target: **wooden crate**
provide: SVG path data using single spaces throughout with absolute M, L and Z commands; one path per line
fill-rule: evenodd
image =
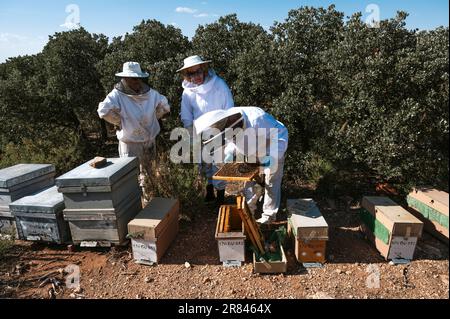
M 220 261 L 225 265 L 235 263 L 239 264 L 245 261 L 245 241 L 246 237 L 244 233 L 244 223 L 241 218 L 238 210 L 237 205 L 222 205 L 219 210 L 216 228 L 215 237 L 218 243 L 219 257 Z
M 24 240 L 51 242 L 61 244 L 71 242 L 70 230 L 67 221 L 64 221 L 63 216 L 64 202 L 62 194 L 58 193 L 56 185 L 33 195 L 24 197 L 10 204 L 11 213 L 15 216 L 18 234 L 19 239 Z
M 430 188 L 415 188 L 407 197 L 407 201 L 409 206 L 408 210 L 424 223 L 424 229 L 428 232 L 448 245 L 449 241 L 449 194 L 445 192 Z
M 280 245 L 280 247 L 282 255 L 282 260 L 280 261 L 266 262 L 258 261 L 257 262 L 255 253 L 253 253 L 253 260 L 254 272 L 257 273 L 269 274 L 270 273 L 285 273 L 287 270 L 287 259 L 284 251 L 283 246 Z
M 407 211 L 387 197 L 364 197 L 362 201 L 362 208 L 360 212 L 360 216 L 362 220 L 362 227 L 370 241 L 373 242 L 380 253 L 386 260 L 401 259 L 412 260 L 418 239 L 421 235 L 423 227 L 423 223 Z
M 288 221 L 288 232 L 293 238 L 295 246 L 295 255 L 298 262 L 305 263 L 326 263 L 326 244 L 329 238 L 328 235 L 328 225 L 314 201 L 311 199 L 287 199 Z
M 134 260 L 138 263 L 145 264 L 150 264 L 159 263 L 161 259 L 177 235 L 179 228 L 179 222 L 180 204 L 177 199 L 153 198 L 141 212 L 132 220 L 128 224 L 128 235 L 131 239 Z

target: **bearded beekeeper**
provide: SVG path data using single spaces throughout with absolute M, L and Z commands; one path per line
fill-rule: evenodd
M 209 66 L 210 60 L 203 60 L 200 56 L 196 55 L 184 59 L 184 66 L 177 71 L 182 75 L 183 79 L 182 86 L 184 90 L 183 92 L 181 106 L 181 119 L 185 128 L 189 130 L 191 138 L 194 134 L 193 129 L 193 122 L 205 113 L 216 110 L 226 110 L 234 107 L 233 97 L 230 89 L 224 80 L 217 75 Z M 218 169 L 216 165 L 203 163 L 200 166 L 200 170 L 205 174 L 208 179 L 205 201 L 209 202 L 215 199 L 219 205 L 223 203 L 224 199 L 226 183 L 223 181 L 212 180 L 212 176 L 216 173 Z M 214 188 L 217 192 L 217 197 L 215 197 Z
M 144 186 L 145 168 L 149 165 L 145 161 L 149 160 L 154 149 L 155 140 L 160 131 L 160 126 L 158 120 L 166 114 L 170 112 L 170 106 L 166 97 L 151 88 L 143 81 L 150 76 L 147 72 L 143 72 L 138 62 L 126 62 L 123 66 L 123 71 L 116 75 L 120 80 L 108 95 L 103 102 L 99 103 L 98 109 L 98 113 L 101 118 L 114 125 L 120 127 L 116 133 L 119 143 L 118 151 L 120 157 L 138 157 L 141 165 L 141 173 L 140 178 L 141 186 Z
M 256 221 L 261 224 L 267 224 L 276 220 L 276 215 L 280 207 L 281 195 L 281 185 L 283 174 L 285 155 L 288 145 L 288 130 L 283 124 L 260 108 L 256 107 L 236 107 L 232 109 L 213 111 L 205 114 L 195 121 L 195 128 L 197 133 L 206 135 L 207 140 L 203 139 L 205 144 L 217 141 L 221 146 L 221 153 L 224 157 L 223 162 L 227 163 L 232 162 L 237 158 L 239 163 L 243 161 L 261 164 L 261 171 L 265 176 L 264 200 L 262 217 Z M 255 182 L 247 182 L 244 186 L 244 193 L 248 206 L 254 215 L 257 203 L 262 193 Z

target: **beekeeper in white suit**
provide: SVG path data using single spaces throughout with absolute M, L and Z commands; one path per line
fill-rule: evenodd
M 195 55 L 184 59 L 184 64 L 182 68 L 177 71 L 182 75 L 183 79 L 182 86 L 184 90 L 183 92 L 181 106 L 181 119 L 185 128 L 189 130 L 191 136 L 193 136 L 193 122 L 205 113 L 216 110 L 226 110 L 234 107 L 233 97 L 230 89 L 223 79 L 218 76 L 209 66 L 210 61 L 204 60 L 199 55 Z M 212 164 L 203 163 L 200 166 L 201 171 L 205 174 L 208 179 L 205 201 L 212 201 L 216 198 L 218 205 L 223 204 L 226 184 L 224 181 L 213 180 L 212 176 L 217 172 L 218 168 Z M 217 199 L 214 194 L 214 188 L 217 192 Z
M 115 75 L 121 79 L 108 95 L 103 102 L 99 103 L 98 110 L 99 117 L 121 128 L 116 133 L 119 143 L 118 151 L 120 157 L 138 157 L 141 165 L 141 186 L 143 186 L 144 173 L 145 167 L 150 163 L 143 163 L 150 158 L 151 151 L 154 147 L 155 140 L 160 131 L 160 126 L 158 120 L 166 114 L 170 112 L 170 106 L 166 97 L 160 94 L 155 90 L 151 88 L 142 80 L 149 77 L 148 72 L 143 72 L 138 62 L 126 62 L 123 66 L 123 71 Z
M 216 140 L 220 137 L 225 137 L 224 162 L 231 162 L 240 156 L 245 156 L 247 161 L 260 163 L 265 176 L 265 184 L 263 210 L 262 217 L 256 221 L 262 224 L 266 224 L 275 220 L 280 206 L 281 196 L 281 185 L 283 174 L 285 155 L 288 145 L 288 132 L 286 127 L 269 114 L 257 107 L 237 107 L 225 111 L 221 110 L 209 112 L 195 121 L 195 127 L 198 134 L 209 132 L 213 129 L 220 133 L 204 142 L 209 143 Z M 250 209 L 254 214 L 257 202 L 261 194 L 257 191 L 256 182 L 247 182 L 244 187 L 244 193 Z M 245 134 L 235 134 L 239 128 Z

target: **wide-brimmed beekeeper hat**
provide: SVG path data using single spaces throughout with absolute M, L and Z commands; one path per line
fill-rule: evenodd
M 196 134 L 207 133 L 213 129 L 217 129 L 221 132 L 204 143 L 205 145 L 224 133 L 225 131 L 227 122 L 230 117 L 237 114 L 241 115 L 239 119 L 238 119 L 228 127 L 232 128 L 238 123 L 243 120 L 242 111 L 237 108 L 231 108 L 227 110 L 217 110 L 206 113 L 194 121 L 194 125 Z
M 145 72 L 143 72 L 141 68 L 139 63 L 135 62 L 127 62 L 123 64 L 123 71 L 115 75 L 118 77 L 141 78 L 145 78 L 149 77 L 149 73 Z
M 200 56 L 196 55 L 192 56 L 191 56 L 185 59 L 184 60 L 184 66 L 176 72 L 180 72 L 194 66 L 199 65 L 210 63 L 213 61 L 209 60 L 203 60 Z

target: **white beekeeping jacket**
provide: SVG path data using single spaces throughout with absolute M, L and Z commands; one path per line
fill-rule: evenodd
M 276 158 L 281 158 L 287 150 L 288 144 L 288 131 L 286 127 L 272 116 L 260 108 L 256 107 L 235 107 L 242 113 L 244 120 L 244 125 L 243 129 L 251 128 L 256 130 L 251 130 L 248 132 L 254 132 L 258 136 L 262 131 L 264 134 L 263 138 L 267 141 L 265 146 L 270 146 L 269 141 L 277 140 L 277 149 L 275 153 L 270 155 Z M 264 147 L 262 149 L 256 142 L 249 145 L 246 143 L 241 144 L 237 140 L 236 143 L 228 143 L 226 150 L 234 150 L 246 156 L 268 154 L 269 150 Z M 264 130 L 258 131 L 258 129 L 266 129 Z M 258 141 L 258 137 L 256 137 L 255 141 Z
M 121 130 L 117 132 L 117 139 L 125 143 L 149 143 L 153 142 L 160 131 L 160 126 L 157 117 L 157 110 L 163 109 L 165 113 L 170 111 L 170 107 L 167 98 L 151 88 L 146 94 L 136 95 L 128 95 L 116 89 L 114 89 L 106 98 L 103 102 L 99 103 L 98 111 L 99 117 L 110 121 L 115 118 L 120 120 Z
M 211 69 L 205 83 L 198 86 L 187 81 L 183 81 L 182 85 L 184 89 L 181 105 L 181 117 L 184 127 L 189 127 L 193 125 L 193 121 L 197 119 L 203 114 L 211 111 L 223 109 L 224 110 L 234 107 L 234 100 L 230 89 L 223 79 L 216 75 Z

